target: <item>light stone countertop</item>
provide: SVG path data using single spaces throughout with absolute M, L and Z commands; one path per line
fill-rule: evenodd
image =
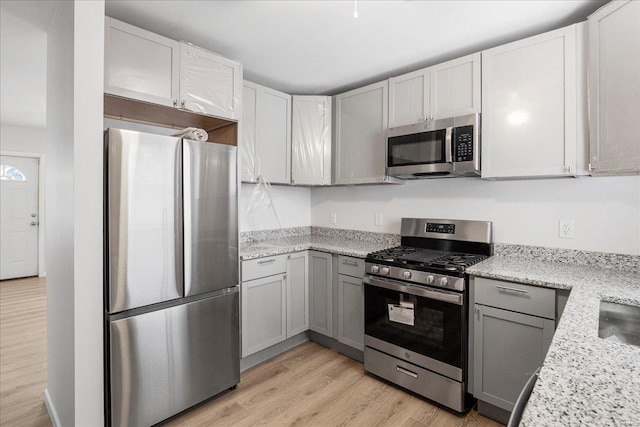
M 535 386 L 521 420 L 520 426 L 640 426 L 640 347 L 605 340 L 598 337 L 599 307 L 601 300 L 617 302 L 640 306 L 640 275 L 639 268 L 621 271 L 574 264 L 496 256 L 469 268 L 468 273 L 477 276 L 559 289 L 570 289 L 571 292 Z
M 246 260 L 289 253 L 306 250 L 314 250 L 361 258 L 365 258 L 368 253 L 391 247 L 397 245 L 392 243 L 381 241 L 362 240 L 358 239 L 335 236 L 330 236 L 311 234 L 306 235 L 283 237 L 279 239 L 268 240 L 252 243 L 245 243 L 240 245 L 240 260 Z

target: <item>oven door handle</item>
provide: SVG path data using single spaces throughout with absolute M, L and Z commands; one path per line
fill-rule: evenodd
M 448 303 L 452 303 L 458 305 L 463 305 L 464 301 L 464 296 L 461 294 L 443 291 L 434 290 L 416 286 L 412 286 L 399 282 L 365 275 L 362 282 L 365 284 L 406 293 L 423 297 Z

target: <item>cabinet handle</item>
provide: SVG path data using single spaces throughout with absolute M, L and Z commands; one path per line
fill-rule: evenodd
M 265 264 L 275 262 L 276 259 L 274 258 L 272 259 L 265 260 L 259 261 L 258 260 L 258 264 Z
M 349 265 L 357 267 L 358 266 L 358 262 L 357 261 L 343 260 L 343 265 Z
M 474 311 L 476 316 L 476 320 L 479 321 L 480 319 L 480 311 L 478 307 L 474 307 Z
M 399 366 L 397 366 L 396 369 L 397 371 L 414 378 L 416 379 L 418 378 L 418 374 L 414 372 L 410 371 Z
M 527 294 L 528 292 L 526 290 L 515 288 L 510 287 L 502 286 L 497 285 L 496 288 L 499 289 L 506 291 L 519 292 L 517 293 Z

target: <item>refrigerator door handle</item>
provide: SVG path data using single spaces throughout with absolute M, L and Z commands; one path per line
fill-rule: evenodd
M 192 205 L 191 154 L 191 147 L 182 140 L 182 156 L 181 160 L 180 173 L 183 182 L 182 199 L 183 229 L 183 247 L 182 245 L 184 263 L 183 267 L 184 275 L 184 296 L 190 295 L 192 280 L 192 267 Z
M 182 190 L 186 180 L 183 177 L 183 158 L 182 139 L 177 145 L 175 172 L 176 203 L 175 204 L 175 246 L 176 282 L 179 289 L 183 291 L 181 296 L 185 296 L 184 287 L 186 282 L 185 269 L 186 255 L 187 249 L 184 244 L 186 234 L 183 232 L 185 225 L 183 223 L 188 216 L 182 212 L 188 205 L 182 200 L 186 193 Z

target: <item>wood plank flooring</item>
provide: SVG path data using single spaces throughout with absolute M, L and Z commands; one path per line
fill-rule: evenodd
M 52 426 L 51 422 L 44 403 L 44 393 L 46 386 L 46 292 L 45 278 L 34 278 L 0 281 L 0 426 Z
M 501 425 L 472 411 L 463 418 L 424 400 L 385 383 L 365 373 L 361 364 L 315 343 L 305 343 L 243 373 L 237 389 L 223 394 L 165 422 L 162 427 L 187 426 L 252 426 L 257 425 L 280 426 L 373 426 L 496 427 Z M 0 426 L 51 426 L 43 396 L 46 385 L 46 292 L 44 279 L 34 278 L 0 282 Z

